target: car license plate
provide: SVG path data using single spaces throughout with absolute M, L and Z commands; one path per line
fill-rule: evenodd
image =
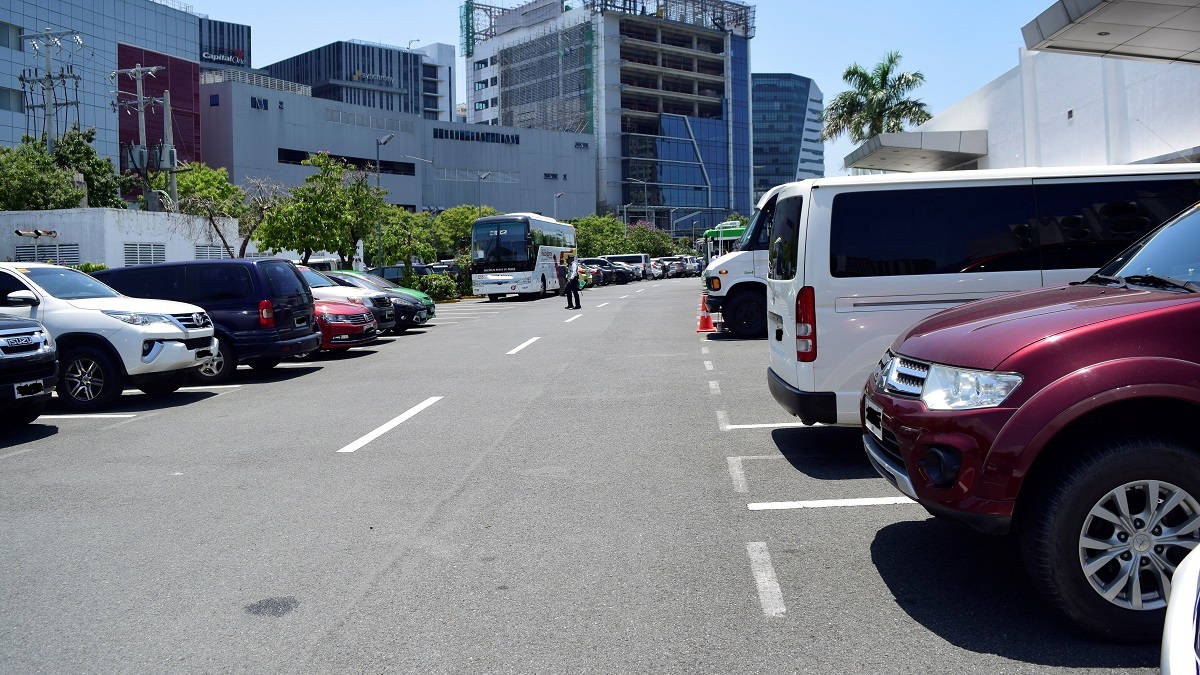
M 32 381 L 14 384 L 14 397 L 17 399 L 25 398 L 41 394 L 45 391 L 42 380 Z
M 393 319 L 395 315 L 394 316 L 394 311 L 386 311 L 384 315 L 386 320 L 387 319 Z
M 864 415 L 865 425 L 869 432 L 879 440 L 882 441 L 882 409 L 868 398 L 865 401 L 865 413 Z

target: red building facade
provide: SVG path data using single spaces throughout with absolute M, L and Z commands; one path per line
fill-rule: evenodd
M 171 90 L 173 138 L 179 162 L 202 161 L 200 112 L 199 63 L 124 44 L 117 44 L 118 69 L 134 68 L 138 63 L 142 66 L 164 66 L 152 77 L 148 76 L 143 79 L 144 96 L 152 98 L 161 98 L 164 91 Z M 138 144 L 138 120 L 135 107 L 127 106 L 122 109 L 119 116 L 119 137 L 122 169 L 128 168 L 125 147 Z M 152 149 L 162 141 L 164 130 L 162 105 L 154 104 L 146 109 L 147 145 Z M 118 100 L 123 104 L 136 102 L 136 82 L 128 76 L 120 76 L 115 83 L 119 91 Z

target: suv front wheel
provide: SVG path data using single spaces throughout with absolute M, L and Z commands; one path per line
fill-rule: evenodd
M 61 371 L 62 375 L 57 386 L 57 393 L 64 406 L 72 410 L 89 411 L 103 408 L 114 402 L 122 393 L 124 379 L 122 370 L 109 354 L 99 348 L 88 346 L 80 346 L 64 350 L 60 357 Z
M 1160 637 L 1174 569 L 1200 541 L 1200 468 L 1195 451 L 1186 445 L 1163 437 L 1103 441 L 1096 450 L 1071 463 L 1063 474 L 1042 482 L 1042 488 L 1023 508 L 1021 518 L 1023 556 L 1031 578 L 1051 602 L 1085 630 L 1111 640 L 1125 642 L 1153 641 Z
M 228 341 L 224 339 L 219 339 L 218 351 L 194 371 L 194 377 L 198 382 L 208 385 L 218 384 L 227 381 L 233 374 L 237 368 L 236 356 L 228 345 Z

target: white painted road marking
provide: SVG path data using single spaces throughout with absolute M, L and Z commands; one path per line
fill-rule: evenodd
M 58 420 L 81 419 L 123 419 L 136 417 L 136 414 L 98 413 L 90 414 L 72 414 L 42 415 L 38 417 L 38 420 Z
M 889 497 L 865 498 L 799 501 L 751 503 L 747 505 L 749 510 L 779 510 L 813 508 L 823 508 L 906 504 L 916 504 L 913 500 L 903 496 Z
M 581 313 L 580 315 L 576 315 L 572 317 L 565 320 L 564 323 L 569 323 L 573 321 L 582 317 Z
M 704 361 L 704 366 L 707 371 L 712 371 L 714 368 L 713 363 L 710 361 Z
M 716 414 L 718 421 L 719 430 L 724 431 L 728 429 L 729 425 L 728 415 L 726 411 L 718 410 Z
M 748 542 L 746 546 L 762 609 L 765 616 L 772 617 L 784 616 L 786 609 L 773 565 L 765 542 Z
M 622 296 L 621 296 L 617 299 L 624 299 L 629 297 L 629 295 L 624 295 Z
M 710 349 L 706 346 L 703 346 L 701 350 L 702 354 L 708 354 L 710 353 Z
M 643 288 L 636 291 L 636 293 L 641 293 L 645 291 L 646 289 Z
M 519 352 L 536 341 L 540 339 L 540 335 L 539 337 L 534 337 L 524 342 L 513 349 L 507 352 L 506 351 L 506 355 L 513 355 Z
M 611 303 L 607 302 L 606 302 L 596 306 L 597 308 L 601 308 L 606 306 Z
M 719 383 L 716 381 L 709 381 L 708 383 L 710 394 L 714 395 L 718 395 L 721 393 Z
M 747 481 L 745 475 L 743 461 L 749 460 L 784 459 L 781 455 L 756 455 L 752 456 L 737 456 L 727 457 L 727 465 L 734 487 L 736 493 L 746 493 L 748 489 Z
M 433 396 L 425 400 L 353 442 L 336 451 L 340 453 L 351 453 L 363 447 L 372 441 L 431 406 L 443 398 L 442 396 Z

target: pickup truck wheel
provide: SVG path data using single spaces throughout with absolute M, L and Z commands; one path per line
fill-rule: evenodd
M 729 296 L 722 308 L 722 315 L 725 327 L 742 339 L 759 338 L 766 336 L 766 295 L 757 291 L 744 290 L 733 293 Z
M 257 371 L 266 371 L 272 369 L 280 363 L 281 359 L 277 358 L 263 358 L 252 360 L 248 364 L 251 368 Z
M 236 369 L 237 364 L 235 355 L 225 339 L 219 339 L 218 351 L 194 372 L 194 379 L 203 384 L 210 385 L 222 383 L 231 378 Z
M 62 375 L 57 386 L 57 393 L 64 406 L 72 410 L 87 411 L 101 409 L 111 404 L 121 395 L 124 379 L 122 370 L 106 352 L 94 347 L 80 346 L 65 351 L 60 357 Z
M 1108 440 L 1091 453 L 1069 463 L 1063 474 L 1040 479 L 1041 487 L 1021 509 L 1019 522 L 1023 555 L 1030 577 L 1048 599 L 1085 631 L 1115 642 L 1146 642 L 1160 639 L 1174 569 L 1200 541 L 1200 466 L 1195 449 L 1168 438 L 1145 437 Z
M 177 372 L 169 375 L 160 377 L 150 382 L 145 383 L 137 387 L 145 394 L 156 397 L 166 396 L 171 394 L 178 390 L 184 383 L 185 375 L 181 372 Z
M 0 420 L 0 429 L 13 429 L 30 424 L 38 418 L 45 410 L 48 399 L 43 398 L 33 402 L 21 403 L 6 411 Z

